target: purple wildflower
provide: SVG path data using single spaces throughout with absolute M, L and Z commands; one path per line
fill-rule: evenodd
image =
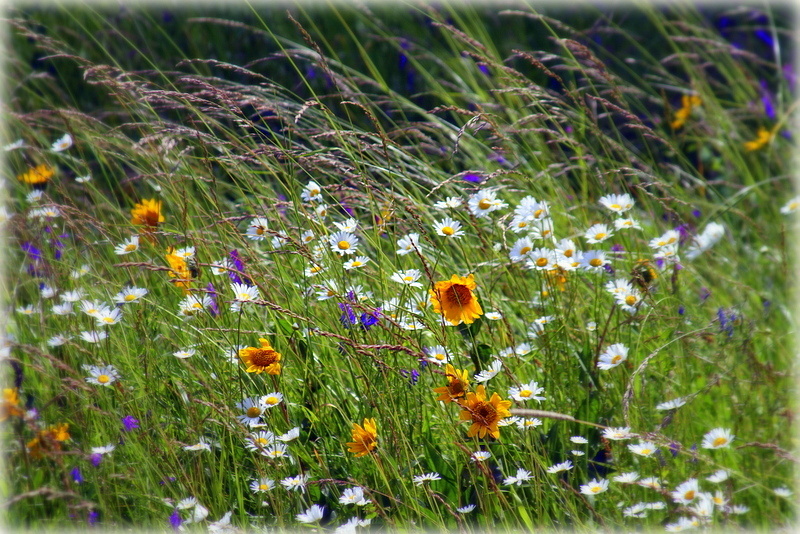
M 95 467 L 99 467 L 100 464 L 102 460 L 103 455 L 99 453 L 94 453 L 90 455 L 90 460 L 91 464 Z
M 99 514 L 100 513 L 96 510 L 91 510 L 88 514 L 87 521 L 90 526 L 92 526 L 96 524 L 98 520 Z
M 76 484 L 80 484 L 84 480 L 78 467 L 76 467 L 72 469 L 71 474 L 73 480 Z
M 176 531 L 178 530 L 181 525 L 183 521 L 177 508 L 176 508 L 170 516 L 169 519 L 170 526 Z
M 230 251 L 229 255 L 232 265 L 234 269 L 227 272 L 232 282 L 239 284 L 245 283 L 251 285 L 250 279 L 243 282 L 241 277 L 235 271 L 239 272 L 244 273 L 244 265 L 239 256 L 238 251 L 235 249 Z
M 477 174 L 473 173 L 467 173 L 462 176 L 462 180 L 472 183 L 480 183 L 483 181 L 483 177 Z
M 208 282 L 210 283 L 206 287 L 206 291 L 210 298 L 209 311 L 212 317 L 216 317 L 220 315 L 219 307 L 218 307 L 216 298 L 218 294 L 212 282 Z
M 139 428 L 139 421 L 132 416 L 129 415 L 122 418 L 122 423 L 125 431 L 131 431 Z

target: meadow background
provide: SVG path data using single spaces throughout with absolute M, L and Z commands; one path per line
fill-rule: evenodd
M 3 116 L 3 396 L 0 411 L 4 455 L 3 514 L 8 529 L 136 528 L 183 531 L 365 530 L 492 531 L 532 530 L 775 531 L 794 523 L 794 219 L 800 200 L 793 189 L 796 83 L 793 11 L 776 4 L 696 7 L 690 4 L 534 9 L 531 5 L 371 4 L 355 6 L 302 4 L 179 7 L 30 6 L 6 11 Z

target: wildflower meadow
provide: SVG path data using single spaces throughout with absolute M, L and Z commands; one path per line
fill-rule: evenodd
M 789 531 L 795 519 L 794 352 L 797 193 L 794 188 L 797 95 L 792 11 L 778 4 L 573 5 L 426 3 L 299 4 L 181 5 L 69 4 L 7 8 L 2 109 L 2 360 L 3 512 L 6 529 L 35 531 L 83 529 L 206 532 L 402 532 Z

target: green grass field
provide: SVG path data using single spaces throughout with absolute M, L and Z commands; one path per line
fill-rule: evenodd
M 539 12 L 528 6 L 408 5 L 304 5 L 168 10 L 82 6 L 9 10 L 5 68 L 3 256 L 3 509 L 7 528 L 23 530 L 102 528 L 203 531 L 636 531 L 776 531 L 794 524 L 794 511 L 794 213 L 800 206 L 793 186 L 796 95 L 790 13 L 767 6 L 700 10 L 688 4 Z

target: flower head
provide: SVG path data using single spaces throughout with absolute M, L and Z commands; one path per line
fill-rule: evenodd
M 119 376 L 115 368 L 109 365 L 104 367 L 94 366 L 84 366 L 85 370 L 89 372 L 90 376 L 86 377 L 86 381 L 91 384 L 103 386 L 109 386 L 119 378 Z
M 703 438 L 701 446 L 704 448 L 713 449 L 728 447 L 734 438 L 730 429 L 716 428 L 706 434 Z
M 324 507 L 315 504 L 305 511 L 296 515 L 296 519 L 300 522 L 305 523 L 313 523 L 318 521 L 323 518 L 324 512 Z
M 427 473 L 413 477 L 413 481 L 415 485 L 420 486 L 426 482 L 436 481 L 437 480 L 441 480 L 440 474 L 435 472 Z
M 606 491 L 608 488 L 609 482 L 605 479 L 594 479 L 585 484 L 580 486 L 580 492 L 586 495 L 594 495 Z
M 440 395 L 436 400 L 444 401 L 447 404 L 465 396 L 469 386 L 468 370 L 457 370 L 450 364 L 446 364 L 446 375 L 448 379 L 448 385 L 432 389 L 433 392 Z
M 355 457 L 365 456 L 377 447 L 377 430 L 374 418 L 370 419 L 364 418 L 363 422 L 363 426 L 354 423 L 351 431 L 353 441 L 347 443 L 349 452 L 355 453 Z
M 131 211 L 131 223 L 137 225 L 144 225 L 148 231 L 156 228 L 158 224 L 165 221 L 165 217 L 161 214 L 162 205 L 162 201 L 154 199 L 146 199 L 136 204 Z
M 494 392 L 488 401 L 483 384 L 477 387 L 477 391 L 468 393 L 465 400 L 458 401 L 462 408 L 459 418 L 463 420 L 471 420 L 472 424 L 468 432 L 468 438 L 478 435 L 481 439 L 488 434 L 497 439 L 500 433 L 498 423 L 503 418 L 512 416 L 509 410 L 512 401 L 503 400 Z
M 69 148 L 73 145 L 73 141 L 72 137 L 69 133 L 65 133 L 62 137 L 57 140 L 52 144 L 51 149 L 54 152 L 60 152 L 65 150 Z
M 45 164 L 42 164 L 30 169 L 25 173 L 18 175 L 17 179 L 21 182 L 40 187 L 46 185 L 46 184 L 54 174 L 53 168 Z
M 473 292 L 477 287 L 472 274 L 463 277 L 453 274 L 450 280 L 436 282 L 433 290 L 429 290 L 431 302 L 435 313 L 442 314 L 447 321 L 453 325 L 461 323 L 470 324 L 477 318 L 483 315 L 483 311 Z
M 239 356 L 242 361 L 247 367 L 246 371 L 250 373 L 255 373 L 259 374 L 265 372 L 272 375 L 276 375 L 280 374 L 281 368 L 280 359 L 281 361 L 281 354 L 275 351 L 268 340 L 264 338 L 260 338 L 261 347 L 247 347 L 239 351 Z

